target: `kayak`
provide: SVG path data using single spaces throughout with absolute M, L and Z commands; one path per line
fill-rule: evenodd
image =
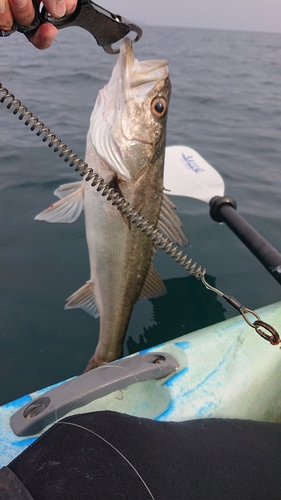
M 68 415 L 95 411 L 110 410 L 131 415 L 162 421 L 173 421 L 177 422 L 196 419 L 221 418 L 234 418 L 270 422 L 281 422 L 281 389 L 278 381 L 281 375 L 281 353 L 278 346 L 273 346 L 262 338 L 239 316 L 185 335 L 176 339 L 110 364 L 64 382 L 34 392 L 0 407 L 0 467 L 7 465 L 41 435 L 54 422 Z M 273 326 L 277 331 L 281 332 L 281 301 L 257 310 L 262 320 Z M 120 382 L 117 372 L 123 373 Z

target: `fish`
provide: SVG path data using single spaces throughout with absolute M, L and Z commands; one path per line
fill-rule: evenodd
M 167 60 L 151 60 L 139 61 L 134 57 L 133 43 L 128 37 L 122 41 L 119 55 L 108 83 L 100 90 L 91 116 L 86 145 L 85 160 L 89 166 L 167 237 L 179 245 L 187 244 L 187 239 L 182 229 L 182 224 L 175 212 L 175 206 L 163 190 L 163 173 L 165 153 L 167 118 L 171 89 Z M 90 265 L 90 279 L 67 299 L 65 309 L 80 308 L 95 317 L 99 316 L 100 326 L 97 346 L 85 369 L 87 371 L 122 357 L 124 339 L 134 306 L 139 299 L 159 297 L 166 293 L 166 287 L 153 265 L 154 243 L 84 179 L 77 182 L 62 185 L 53 193 L 60 199 L 34 218 L 53 223 L 73 223 L 84 209 L 86 234 Z

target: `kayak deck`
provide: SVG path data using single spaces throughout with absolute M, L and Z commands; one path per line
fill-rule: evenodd
M 109 410 L 164 421 L 180 421 L 201 418 L 234 418 L 274 422 L 281 422 L 281 388 L 279 382 L 281 375 L 281 353 L 279 347 L 270 345 L 250 328 L 241 317 L 236 317 L 185 335 L 179 338 L 143 352 L 158 352 L 169 353 L 177 360 L 179 367 L 177 371 L 162 379 L 139 382 L 124 389 L 116 391 L 69 413 Z M 19 437 L 15 435 L 10 426 L 10 419 L 13 414 L 25 405 L 52 388 L 61 385 L 57 384 L 16 400 L 0 407 L 0 466 L 5 466 L 39 436 Z M 281 331 L 281 302 L 261 308 L 257 311 L 263 320 Z M 64 416 L 58 411 L 56 416 L 58 420 Z

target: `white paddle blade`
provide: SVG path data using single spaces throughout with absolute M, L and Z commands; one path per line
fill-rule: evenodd
M 203 201 L 207 203 L 215 196 L 223 196 L 225 187 L 223 179 L 217 171 L 210 165 L 194 150 L 186 146 L 170 146 L 166 148 L 164 170 L 164 187 L 169 195 L 183 196 L 195 198 Z

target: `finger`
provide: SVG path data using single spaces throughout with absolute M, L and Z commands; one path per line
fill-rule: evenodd
M 66 15 L 71 15 L 69 14 L 73 13 L 76 8 L 77 4 L 77 1 L 75 0 L 65 0 L 66 2 Z
M 66 12 L 66 0 L 44 0 L 44 5 L 47 11 L 53 16 L 59 18 L 64 16 Z
M 11 29 L 14 23 L 12 14 L 9 5 L 8 0 L 0 0 L 0 29 L 7 31 Z
M 35 15 L 35 11 L 31 0 L 9 0 L 11 12 L 14 19 L 17 23 L 23 26 L 27 26 L 31 24 L 33 22 Z
M 30 42 L 37 48 L 43 50 L 50 47 L 54 41 L 57 35 L 58 31 L 52 24 L 44 23 L 38 29 L 35 34 L 31 37 Z

